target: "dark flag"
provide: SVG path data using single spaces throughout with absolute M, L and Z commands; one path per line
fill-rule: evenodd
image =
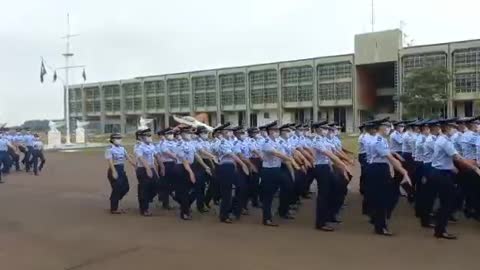
M 82 76 L 84 81 L 86 81 L 86 76 L 85 69 L 83 69 L 83 71 Z
M 44 77 L 47 73 L 46 69 L 45 68 L 43 60 L 42 60 L 41 64 L 40 79 L 41 83 L 45 82 L 44 81 Z
M 57 74 L 55 70 L 53 76 L 53 82 L 56 82 L 57 78 Z

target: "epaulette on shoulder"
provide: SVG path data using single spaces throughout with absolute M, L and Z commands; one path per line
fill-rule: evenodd
M 382 137 L 380 136 L 377 137 L 377 142 L 381 142 L 382 141 Z

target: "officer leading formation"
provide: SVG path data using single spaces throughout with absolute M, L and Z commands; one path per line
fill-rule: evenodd
M 0 183 L 4 183 L 4 178 L 13 170 L 19 172 L 23 170 L 28 173 L 32 172 L 37 176 L 42 170 L 46 161 L 43 151 L 43 144 L 38 134 L 34 133 L 34 134 L 28 129 L 24 129 L 10 130 L 6 128 L 0 128 Z
M 219 206 L 218 221 L 229 224 L 249 214 L 252 208 L 261 208 L 263 226 L 277 227 L 274 216 L 283 219 L 295 219 L 295 213 L 301 209 L 302 200 L 311 198 L 310 186 L 316 181 L 316 208 L 315 229 L 327 232 L 335 231 L 341 222 L 340 213 L 344 205 L 352 175 L 352 168 L 355 164 L 353 153 L 343 147 L 339 135 L 339 125 L 322 121 L 310 124 L 287 124 L 279 126 L 276 121 L 257 128 L 231 127 L 228 122 L 211 130 L 203 126 L 194 127 L 186 126 L 164 129 L 157 132 L 158 140 L 154 141 L 151 129 L 137 130 L 133 157 L 122 147 L 120 134 L 112 134 L 105 156 L 108 162 L 107 175 L 112 188 L 110 199 L 112 214 L 122 214 L 118 204 L 130 189 L 124 164 L 128 161 L 134 168 L 138 182 L 137 193 L 140 215 L 151 216 L 150 206 L 156 197 L 164 209 L 170 210 L 172 199 L 180 206 L 179 217 L 183 220 L 192 220 L 192 204 L 200 214 L 211 211 L 212 203 Z M 480 121 L 474 118 L 426 120 L 391 122 L 388 118 L 368 121 L 360 126 L 361 133 L 359 137 L 360 191 L 363 196 L 362 211 L 369 219 L 375 233 L 382 236 L 392 236 L 388 225 L 402 192 L 406 195 L 422 228 L 433 229 L 434 237 L 446 239 L 457 239 L 447 231 L 448 222 L 456 222 L 455 213 L 461 210 L 468 217 L 480 220 L 480 139 L 479 133 Z

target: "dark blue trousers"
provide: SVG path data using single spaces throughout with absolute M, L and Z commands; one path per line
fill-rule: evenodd
M 146 170 L 147 169 L 143 167 L 139 167 L 136 169 L 136 173 L 138 181 L 138 201 L 139 205 L 140 213 L 143 214 L 149 210 L 149 204 L 157 194 L 157 190 L 158 180 L 154 170 L 152 168 L 152 178 L 148 177 Z
M 119 201 L 128 193 L 130 187 L 129 186 L 128 178 L 125 172 L 123 163 L 118 165 L 114 165 L 118 176 L 117 179 L 113 178 L 113 174 L 110 168 L 107 172 L 107 177 L 112 188 L 110 199 L 110 211 L 114 211 L 118 210 Z M 35 165 L 34 168 L 35 170 Z
M 176 164 L 174 168 L 174 175 L 175 197 L 176 201 L 180 204 L 181 215 L 190 215 L 191 209 L 190 210 L 191 202 L 193 199 L 193 194 L 192 190 L 194 184 L 190 180 L 188 173 L 184 168 L 183 164 Z
M 170 205 L 170 194 L 171 196 L 174 189 L 173 185 L 174 179 L 174 172 L 175 162 L 171 161 L 172 162 L 164 162 L 165 171 L 165 175 L 164 176 L 160 176 L 158 187 L 158 194 L 159 200 L 164 208 L 168 208 Z
M 261 181 L 260 185 L 261 185 L 262 196 L 263 218 L 264 223 L 272 220 L 272 205 L 273 199 L 275 194 L 279 188 L 281 180 L 282 174 L 281 168 L 262 168 L 261 173 Z
M 26 151 L 24 159 L 25 159 L 25 167 L 27 172 L 29 172 L 31 168 L 32 164 L 32 155 L 34 150 L 32 146 L 27 146 L 27 151 Z
M 286 166 L 282 164 L 281 170 L 280 187 L 279 185 L 280 191 L 280 198 L 279 207 L 278 212 L 279 210 L 279 215 L 283 217 L 287 215 L 288 215 L 289 210 L 289 206 L 294 203 L 294 183 L 291 175 L 290 172 Z
M 14 150 L 10 148 L 8 152 L 9 153 L 11 162 L 10 167 L 15 166 L 16 171 L 19 171 L 20 169 L 19 160 L 19 156 Z
M 332 195 L 332 184 L 335 180 L 331 167 L 328 165 L 316 165 L 313 170 L 314 177 L 317 182 L 317 187 L 316 212 L 316 227 L 319 228 L 325 225 L 329 220 L 332 214 L 333 210 L 332 202 L 334 201 L 330 198 Z
M 216 175 L 220 190 L 221 201 L 220 206 L 220 213 L 219 215 L 220 221 L 224 221 L 229 218 L 229 214 L 232 208 L 232 189 L 235 177 L 236 177 L 235 168 L 234 164 L 228 163 L 218 165 L 216 171 Z
M 39 173 L 37 172 L 42 170 L 44 166 L 46 161 L 44 156 L 43 151 L 39 150 L 33 150 L 32 152 L 32 156 L 31 161 L 34 173 L 36 175 Z M 40 160 L 40 165 L 39 163 Z
M 198 163 L 194 163 L 192 167 L 195 175 L 196 181 L 194 185 L 194 187 L 192 199 L 196 201 L 196 204 L 197 210 L 201 211 L 204 210 L 205 206 L 205 195 L 206 181 L 207 175 L 204 168 Z
M 237 175 L 234 179 L 233 184 L 235 188 L 234 196 L 232 199 L 232 213 L 235 217 L 240 218 L 241 216 L 242 210 L 246 208 L 248 199 L 248 182 L 249 178 L 248 177 L 242 170 L 238 170 L 235 174 Z
M 390 203 L 392 200 L 391 195 L 392 181 L 390 173 L 389 165 L 385 163 L 374 163 L 369 165 L 368 176 L 369 176 L 367 190 L 368 201 L 371 203 L 371 215 L 374 226 L 376 232 L 381 232 L 387 228 L 387 216 L 389 211 L 394 209 L 390 209 Z
M 455 196 L 454 173 L 449 170 L 440 170 L 433 168 L 431 172 L 431 178 L 432 182 L 435 192 L 435 197 L 439 196 L 440 206 L 437 213 L 435 232 L 436 234 L 440 234 L 445 233 L 448 222 L 449 216 L 453 213 L 455 204 Z

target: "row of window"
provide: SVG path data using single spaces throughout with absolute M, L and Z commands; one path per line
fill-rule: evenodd
M 444 53 L 433 53 L 429 54 L 423 54 L 409 55 L 402 58 L 402 62 L 404 75 L 411 71 L 415 69 L 430 67 L 438 66 L 442 66 L 446 67 L 447 55 Z
M 351 99 L 352 97 L 352 83 L 350 82 L 346 82 L 342 83 L 319 83 L 318 88 L 318 94 L 319 100 L 340 100 Z
M 480 73 L 466 73 L 462 74 L 456 74 L 454 79 L 455 91 L 461 93 L 468 93 L 480 91 Z
M 342 79 L 347 78 L 352 78 L 352 64 L 349 62 L 342 62 L 344 63 L 339 63 L 329 64 L 319 65 L 317 68 L 317 73 L 318 81 L 326 81 Z
M 453 55 L 454 67 L 455 69 L 470 68 L 480 69 L 480 48 L 472 48 L 468 49 L 455 51 Z

